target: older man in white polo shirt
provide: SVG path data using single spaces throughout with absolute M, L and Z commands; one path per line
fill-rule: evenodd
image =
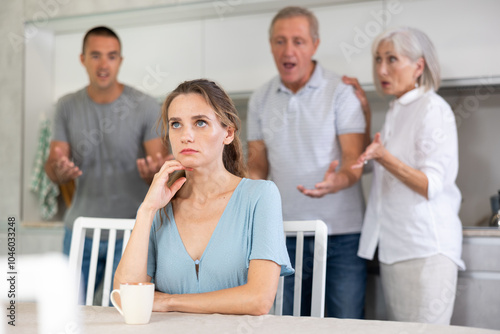
M 366 125 L 361 106 L 351 87 L 342 83 L 341 77 L 323 68 L 312 58 L 319 44 L 317 19 L 309 10 L 299 7 L 286 7 L 276 14 L 270 26 L 270 44 L 279 75 L 257 90 L 250 99 L 248 113 L 248 165 L 251 179 L 271 179 L 278 185 L 282 196 L 284 220 L 320 219 L 326 222 L 329 231 L 326 299 L 326 315 L 341 318 L 363 318 L 366 279 L 366 262 L 356 255 L 365 207 L 360 182 L 361 171 L 350 168 L 363 151 L 364 136 Z M 307 237 L 305 241 L 302 306 L 302 315 L 309 315 L 312 280 L 313 237 Z M 284 313 L 291 314 L 293 290 L 293 279 L 285 280 Z M 287 245 L 293 264 L 295 255 L 295 240 L 289 238 Z

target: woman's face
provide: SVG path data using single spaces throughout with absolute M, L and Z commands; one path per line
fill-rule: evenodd
M 176 97 L 171 103 L 168 110 L 169 137 L 170 143 L 174 157 L 184 166 L 194 168 L 213 164 L 222 163 L 222 157 L 224 146 L 232 142 L 234 135 L 234 130 L 230 127 L 223 127 L 212 108 L 206 103 L 204 98 L 198 94 L 184 94 Z
M 423 58 L 419 58 L 416 62 L 412 62 L 409 58 L 396 52 L 392 42 L 388 41 L 383 41 L 378 46 L 375 57 L 375 70 L 381 87 L 384 94 L 389 95 L 394 95 L 398 98 L 407 92 L 415 88 L 415 84 L 419 76 L 422 74 L 424 66 L 424 62 Z

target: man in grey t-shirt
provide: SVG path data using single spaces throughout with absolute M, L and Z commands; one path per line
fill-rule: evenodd
M 274 18 L 271 24 L 270 35 L 271 48 L 279 75 L 254 92 L 249 102 L 248 115 L 248 165 L 251 178 L 272 179 L 281 191 L 284 220 L 308 220 L 321 219 L 327 224 L 329 233 L 327 259 L 326 315 L 341 318 L 363 318 L 366 277 L 366 262 L 357 256 L 357 252 L 365 205 L 359 181 L 362 170 L 352 170 L 351 166 L 363 151 L 366 125 L 360 104 L 351 87 L 343 84 L 339 76 L 323 68 L 312 58 L 319 44 L 317 19 L 309 10 L 298 7 L 288 7 L 281 10 Z M 304 267 L 302 287 L 302 315 L 309 315 L 310 309 L 312 278 L 313 237 L 306 237 L 304 243 Z M 293 287 L 293 280 L 285 278 L 284 305 L 284 314 L 291 314 Z M 292 264 L 295 258 L 295 238 L 287 238 L 287 245 Z
M 63 252 L 69 256 L 73 224 L 76 218 L 80 216 L 112 218 L 135 218 L 136 212 L 146 193 L 154 175 L 165 161 L 168 152 L 155 130 L 155 124 L 160 112 L 160 105 L 151 97 L 117 81 L 117 77 L 122 60 L 120 41 L 116 33 L 106 27 L 97 27 L 88 31 L 84 38 L 80 59 L 87 71 L 90 85 L 74 93 L 64 96 L 58 101 L 54 124 L 53 137 L 50 148 L 50 154 L 45 166 L 46 173 L 53 182 L 61 185 L 75 179 L 76 190 L 70 207 L 64 216 L 65 230 Z M 91 247 L 91 230 L 85 243 L 82 273 L 85 286 L 87 281 Z M 105 253 L 107 245 L 107 235 L 103 235 L 100 250 L 96 286 L 104 274 Z M 114 272 L 121 256 L 121 247 L 119 243 L 115 250 Z

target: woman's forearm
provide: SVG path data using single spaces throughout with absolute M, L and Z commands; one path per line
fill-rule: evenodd
M 115 288 L 119 287 L 119 284 L 125 282 L 144 282 L 148 281 L 147 270 L 147 266 L 149 239 L 150 232 L 153 219 L 156 212 L 150 209 L 141 207 L 138 211 L 136 221 L 128 243 L 116 271 L 114 282 L 114 286 Z
M 423 172 L 409 166 L 405 164 L 400 160 L 394 156 L 388 151 L 384 147 L 384 152 L 380 157 L 375 160 L 380 164 L 389 172 L 411 189 L 427 199 L 428 199 L 428 178 Z
M 170 311 L 196 313 L 210 313 L 233 314 L 260 315 L 268 313 L 272 305 L 273 301 L 265 298 L 258 293 L 250 292 L 247 286 L 240 286 L 233 288 L 198 294 L 189 294 L 169 295 L 156 291 L 155 294 L 155 300 L 153 310 L 166 312 Z
M 171 311 L 197 313 L 245 314 L 250 315 L 258 315 L 267 314 L 272 306 L 276 294 L 280 271 L 280 266 L 271 261 L 263 260 L 252 260 L 250 263 L 248 282 L 241 286 L 205 293 L 170 295 L 156 291 L 153 310 L 166 312 Z

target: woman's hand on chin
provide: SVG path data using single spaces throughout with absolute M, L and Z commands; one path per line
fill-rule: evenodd
M 167 183 L 171 174 L 176 171 L 181 170 L 192 170 L 192 168 L 185 167 L 178 160 L 169 160 L 164 163 L 158 173 L 156 173 L 146 196 L 143 202 L 143 207 L 155 211 L 167 205 L 172 198 L 185 182 L 187 178 L 183 177 L 178 179 L 169 187 Z

